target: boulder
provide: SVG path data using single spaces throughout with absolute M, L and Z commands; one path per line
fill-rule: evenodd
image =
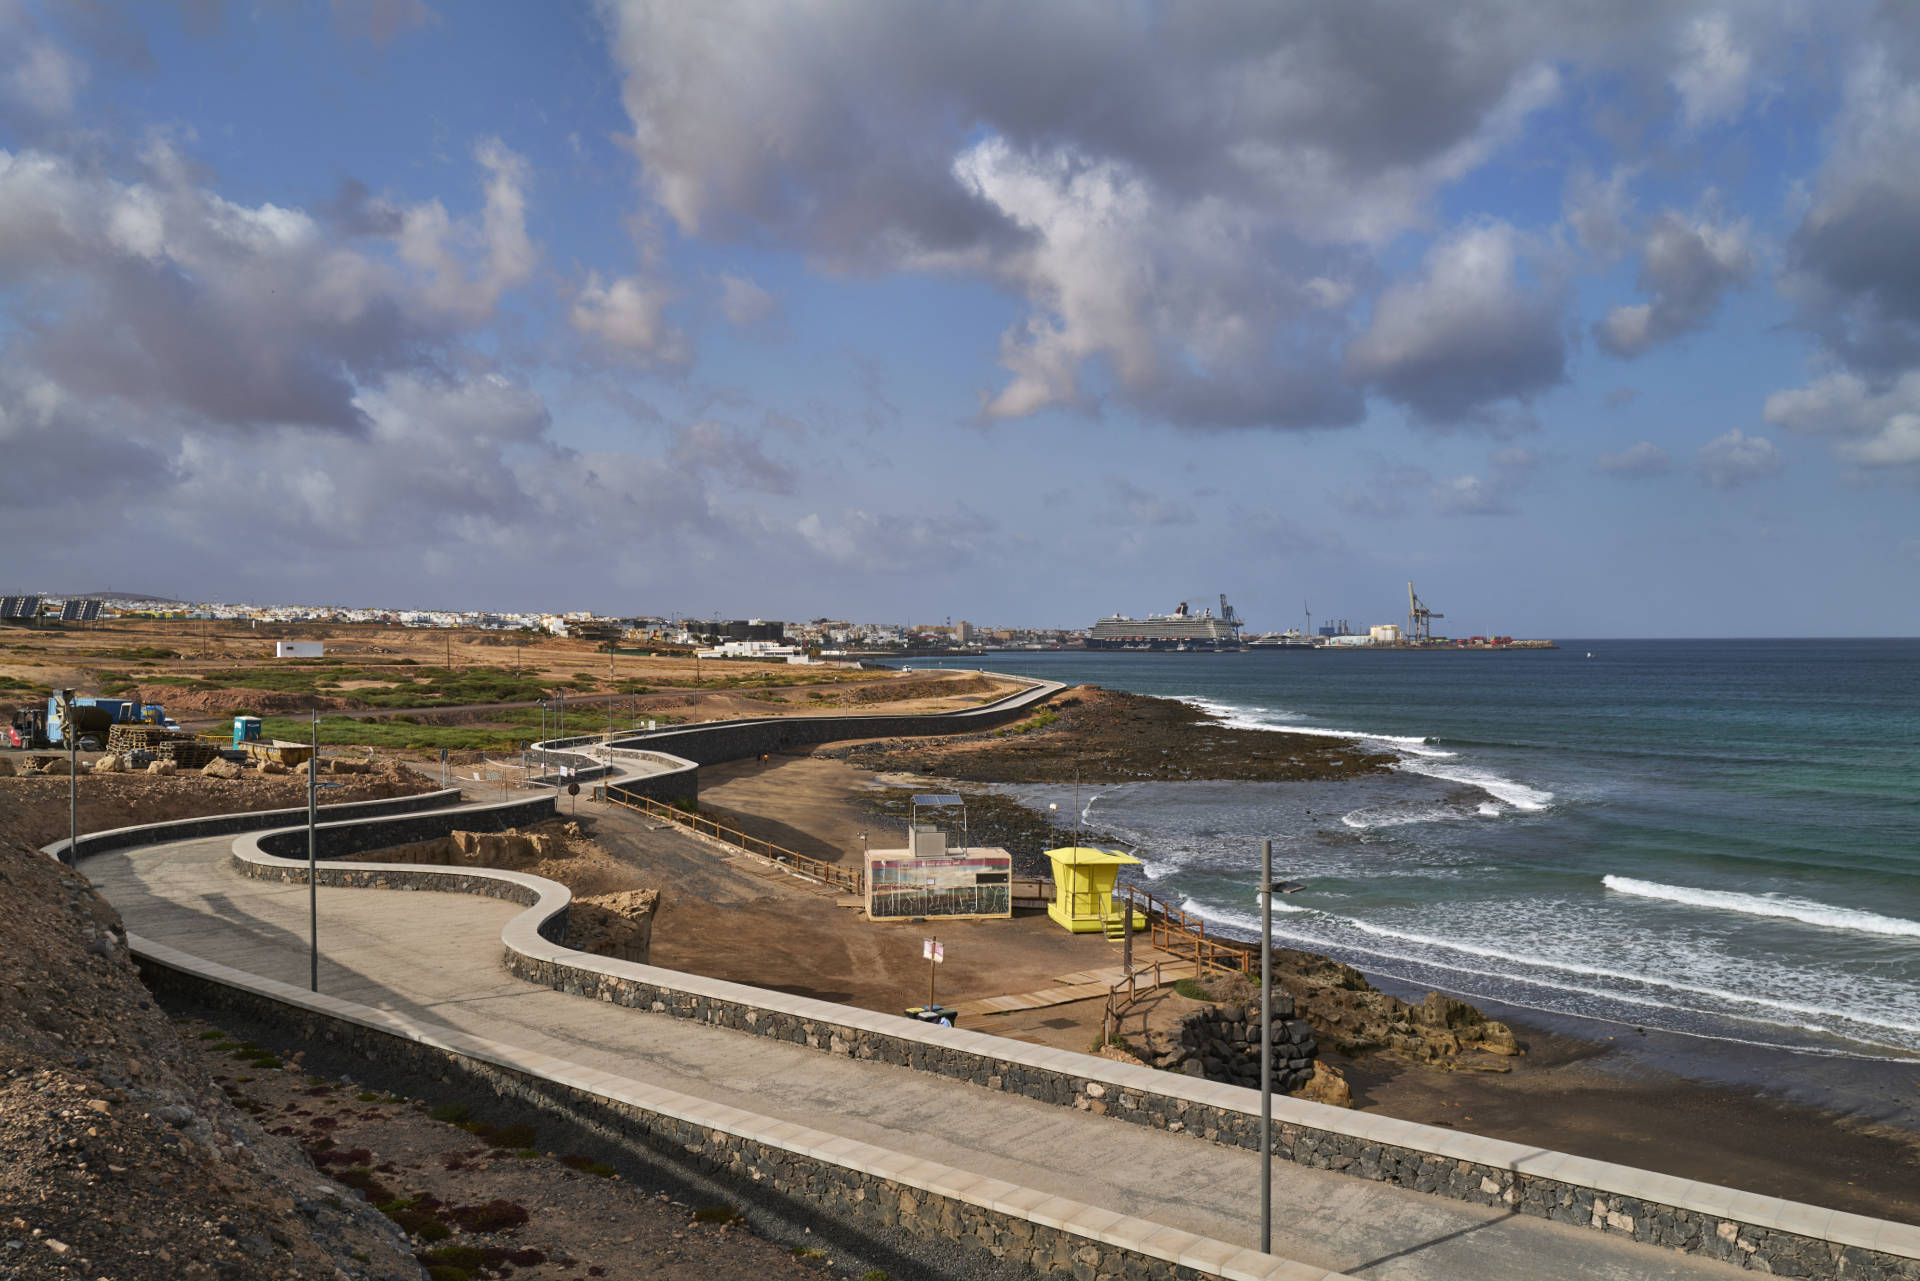
M 147 774 L 157 776 L 170 776 L 176 774 L 178 769 L 177 764 L 170 760 L 154 760 L 147 767 Z
M 1516 1056 L 1522 1052 L 1516 1037 L 1506 1025 L 1498 1021 L 1488 1020 L 1476 1030 L 1478 1047 L 1488 1052 L 1501 1055 Z
M 331 758 L 328 763 L 328 767 L 331 772 L 337 774 L 369 774 L 373 772 L 373 764 L 369 761 L 354 761 L 342 758 Z
M 13 777 L 17 774 L 15 763 L 11 758 L 0 757 L 0 778 Z
M 240 765 L 223 757 L 217 757 L 200 770 L 205 777 L 232 780 L 243 779 L 245 771 Z
M 653 890 L 635 890 L 576 898 L 569 909 L 567 945 L 577 950 L 643 964 L 648 962 L 652 926 L 659 907 L 659 893 Z
M 64 776 L 70 773 L 68 760 L 64 757 L 48 757 L 39 765 L 39 772 L 51 776 Z
M 271 776 L 287 775 L 291 773 L 289 767 L 279 762 L 268 759 L 264 759 L 256 766 L 260 775 Z
M 99 758 L 93 765 L 93 772 L 106 774 L 126 772 L 125 765 L 122 757 L 117 754 L 109 753 Z
M 1348 1108 L 1353 1107 L 1350 1087 L 1341 1072 L 1317 1060 L 1312 1066 L 1312 1075 L 1305 1083 L 1291 1092 L 1293 1097 L 1337 1107 Z
M 1453 1029 L 1469 1027 L 1482 1023 L 1485 1017 L 1471 1005 L 1431 990 L 1420 1005 L 1409 1007 L 1409 1014 L 1413 1022 L 1430 1027 Z

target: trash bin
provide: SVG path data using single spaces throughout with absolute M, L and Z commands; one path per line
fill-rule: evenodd
M 915 1006 L 904 1011 L 905 1016 L 921 1022 L 952 1026 L 957 1025 L 959 1016 L 957 1009 L 951 1007 L 935 1006 Z

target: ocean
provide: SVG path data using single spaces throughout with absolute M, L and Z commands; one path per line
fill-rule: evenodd
M 1912 640 L 1563 641 L 1558 651 L 1161 654 L 1060 652 L 987 655 L 983 668 L 1188 700 L 1234 724 L 1331 736 L 1397 756 L 1393 775 L 1346 783 L 1149 783 L 1082 788 L 1085 824 L 1134 847 L 1155 893 L 1201 913 L 1225 933 L 1255 937 L 1259 839 L 1273 839 L 1276 874 L 1306 887 L 1275 902 L 1275 941 L 1337 956 L 1394 988 L 1439 988 L 1485 1004 L 1575 1021 L 1589 1035 L 1648 1031 L 1838 1059 L 1920 1061 L 1920 641 Z M 1004 789 L 1039 809 L 1064 798 L 1060 786 Z

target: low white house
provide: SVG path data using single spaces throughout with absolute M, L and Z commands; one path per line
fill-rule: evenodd
M 324 656 L 324 642 L 316 641 L 276 641 L 275 646 L 275 658 L 319 658 Z

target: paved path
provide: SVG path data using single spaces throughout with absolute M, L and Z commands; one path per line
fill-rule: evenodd
M 1080 971 L 1055 977 L 1056 986 L 1033 992 L 992 996 L 960 1002 L 955 1007 L 961 1015 L 976 1018 L 1042 1008 L 1092 999 L 1104 999 L 1115 985 L 1126 979 L 1124 967 L 1114 966 L 1101 969 Z M 1136 943 L 1136 984 L 1140 991 L 1152 991 L 1155 986 L 1152 966 L 1157 960 L 1176 964 L 1182 958 Z M 969 1023 L 970 1028 L 992 1034 L 995 1030 L 992 1024 Z M 1166 984 L 1175 981 L 1175 971 L 1170 967 L 1165 974 Z
M 911 1072 L 563 994 L 511 978 L 501 965 L 500 928 L 519 908 L 505 902 L 455 894 L 324 888 L 319 893 L 323 992 L 630 1077 L 1241 1245 L 1257 1245 L 1259 1161 L 1255 1154 Z M 1492 1281 L 1580 1275 L 1585 1280 L 1732 1277 L 1734 1269 L 1597 1233 L 1278 1162 L 1274 1172 L 1275 1253 L 1363 1277 Z M 307 979 L 306 887 L 240 877 L 230 869 L 230 837 L 95 856 L 82 869 L 122 913 L 131 932 L 214 962 L 303 986 Z

